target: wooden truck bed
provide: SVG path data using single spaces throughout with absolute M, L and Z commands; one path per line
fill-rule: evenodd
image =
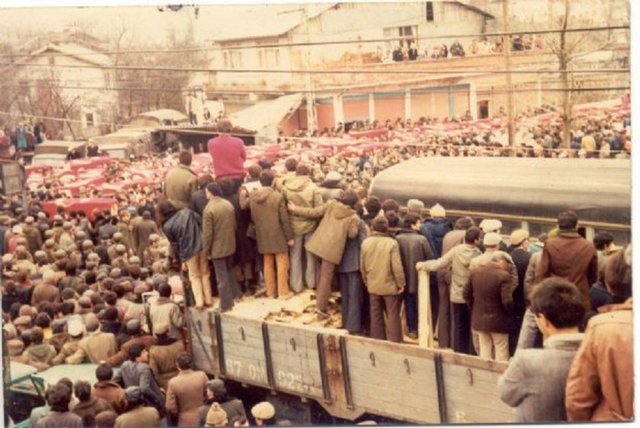
M 502 403 L 498 395 L 497 380 L 507 364 L 436 349 L 428 349 L 405 343 L 401 344 L 350 335 L 344 330 L 313 321 L 311 292 L 307 291 L 287 301 L 266 298 L 246 299 L 237 304 L 232 311 L 219 314 L 209 310 L 200 311 L 190 308 L 190 326 L 196 366 L 218 377 L 315 400 L 334 416 L 352 420 L 366 412 L 415 423 L 506 423 L 515 421 L 515 410 Z

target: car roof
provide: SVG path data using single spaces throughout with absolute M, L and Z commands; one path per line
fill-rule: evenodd
M 97 381 L 95 374 L 98 364 L 79 364 L 77 365 L 63 364 L 59 365 L 53 366 L 41 372 L 37 372 L 34 376 L 42 379 L 46 384 L 53 385 L 63 378 L 69 378 L 74 383 L 78 380 L 85 380 L 92 384 Z
M 32 366 L 13 361 L 11 361 L 10 368 L 11 379 L 11 383 L 19 382 L 24 379 L 37 372 L 36 368 Z

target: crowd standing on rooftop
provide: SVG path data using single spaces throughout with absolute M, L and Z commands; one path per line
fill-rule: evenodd
M 52 214 L 43 205 L 66 195 L 61 177 L 51 173 L 32 185 L 26 210 L 16 194 L 2 200 L 0 223 L 3 327 L 11 360 L 43 370 L 58 364 L 96 363 L 96 384 L 63 380 L 48 388 L 46 407 L 33 410 L 32 421 L 36 427 L 111 426 L 204 426 L 276 424 L 276 411 L 268 401 L 257 405 L 247 414 L 241 401 L 227 394 L 223 383 L 194 368 L 188 352 L 185 305 L 227 312 L 248 295 L 258 295 L 285 300 L 310 288 L 315 295 L 317 319 L 328 320 L 331 290 L 340 290 L 342 327 L 350 333 L 396 342 L 418 339 L 418 289 L 418 272 L 430 272 L 431 315 L 438 347 L 511 363 L 500 381 L 502 399 L 517 408 L 521 421 L 632 419 L 632 372 L 630 247 L 616 248 L 611 235 L 600 232 L 591 243 L 580 234 L 575 212 L 561 212 L 556 229 L 532 242 L 527 231 L 518 229 L 504 239 L 499 220 L 487 218 L 477 225 L 472 218 L 447 219 L 446 209 L 435 201 L 409 200 L 405 211 L 394 199 L 382 201 L 366 192 L 375 173 L 402 160 L 422 155 L 467 155 L 502 149 L 475 131 L 438 141 L 430 136 L 422 147 L 396 145 L 351 157 L 336 154 L 257 161 L 245 170 L 247 152 L 242 141 L 228 134 L 231 125 L 223 118 L 218 124 L 222 134 L 208 142 L 211 167 L 194 173 L 194 154 L 180 151 L 177 160 L 156 158 L 110 163 L 103 171 L 108 180 L 129 180 L 134 169 L 153 168 L 152 182 L 115 194 L 116 208 L 70 211 L 60 204 Z M 583 135 L 595 135 L 596 146 L 583 148 L 589 157 L 611 138 L 619 154 L 626 152 L 629 127 L 625 117 L 610 117 L 585 123 Z M 531 130 L 531 135 L 554 146 L 558 129 L 551 127 Z M 530 375 L 553 364 L 554 394 L 547 394 L 542 375 Z M 398 120 L 391 128 L 414 132 L 430 122 L 421 120 L 415 126 Z M 282 147 L 306 147 L 304 138 L 283 142 Z M 78 196 L 97 197 L 98 189 L 80 188 Z M 530 385 L 537 393 L 522 393 Z

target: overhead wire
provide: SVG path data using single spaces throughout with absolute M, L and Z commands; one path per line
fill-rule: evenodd
M 565 29 L 549 29 L 503 32 L 443 35 L 433 36 L 419 36 L 415 35 L 366 39 L 331 40 L 284 43 L 268 43 L 250 46 L 217 46 L 214 41 L 211 45 L 159 50 L 155 48 L 127 50 L 105 50 L 97 52 L 89 52 L 80 54 L 84 56 L 139 54 L 162 54 L 183 53 L 216 50 L 243 50 L 273 48 L 300 47 L 318 46 L 323 45 L 328 46 L 346 44 L 357 44 L 380 43 L 399 41 L 428 40 L 462 39 L 467 38 L 499 37 L 519 35 L 533 35 L 567 33 L 594 32 L 603 31 L 630 30 L 629 24 L 619 25 L 571 28 Z M 29 53 L 23 54 L 0 54 L 0 58 L 14 58 L 31 57 Z M 222 42 L 233 43 L 233 39 L 230 39 Z M 62 52 L 57 55 L 67 55 Z
M 473 72 L 463 69 L 417 70 L 386 70 L 352 69 L 313 70 L 297 69 L 237 69 L 186 67 L 187 68 L 155 66 L 127 66 L 76 64 L 30 64 L 23 66 L 30 67 L 85 69 L 121 70 L 132 71 L 140 70 L 166 72 L 226 73 L 280 74 L 310 74 L 315 75 L 322 74 L 326 75 L 345 74 L 391 74 L 395 75 L 402 74 L 430 74 L 434 75 L 464 73 L 479 74 L 543 74 L 616 73 L 630 73 L 630 68 L 595 69 L 539 70 L 526 70 L 522 69 L 510 70 L 489 70 L 481 72 Z M 10 66 L 13 64 L 0 63 L 0 66 Z

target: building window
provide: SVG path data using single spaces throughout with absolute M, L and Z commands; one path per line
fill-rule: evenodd
M 434 20 L 434 15 L 433 2 L 431 1 L 427 1 L 426 4 L 426 21 L 429 22 L 433 22 Z
M 95 125 L 95 121 L 94 114 L 93 112 L 89 112 L 84 114 L 85 124 L 86 127 L 91 127 Z
M 48 57 L 48 61 L 49 65 L 55 65 L 55 56 L 51 55 Z
M 409 46 L 416 46 L 417 26 L 403 26 L 401 27 L 397 27 L 387 28 L 383 30 L 383 32 L 385 39 L 396 39 L 399 37 L 403 38 L 405 37 L 409 37 L 412 39 L 404 40 L 389 40 L 385 41 L 385 47 L 387 52 L 391 52 L 400 46 L 400 47 Z
M 279 49 L 269 48 L 265 48 L 258 51 L 258 56 L 260 68 L 264 68 L 266 69 L 279 67 Z

